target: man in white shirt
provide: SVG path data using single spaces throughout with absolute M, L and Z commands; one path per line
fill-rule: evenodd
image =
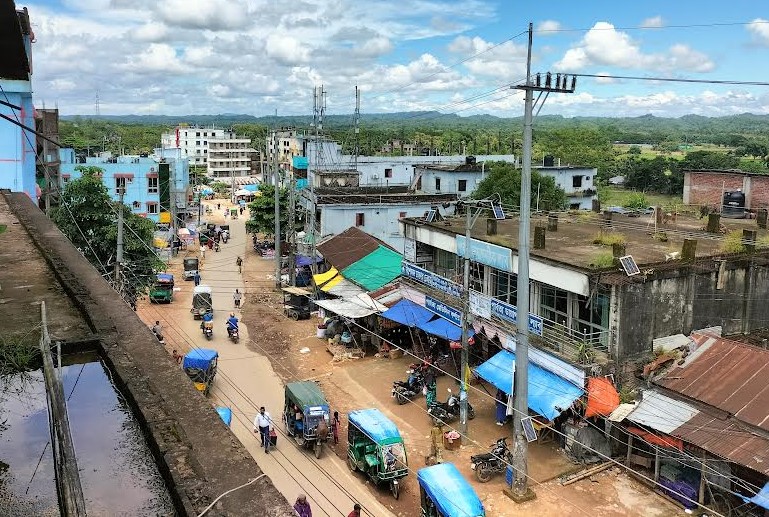
M 254 432 L 260 432 L 261 444 L 265 449 L 265 453 L 269 453 L 270 439 L 270 428 L 272 425 L 272 421 L 268 411 L 267 413 L 262 405 L 259 412 L 254 419 Z

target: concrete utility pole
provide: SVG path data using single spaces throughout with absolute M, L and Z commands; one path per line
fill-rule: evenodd
M 275 255 L 276 287 L 281 288 L 281 271 L 282 259 L 280 230 L 280 171 L 277 150 L 278 138 L 277 131 L 274 135 L 274 143 L 276 151 L 274 154 L 274 186 L 275 190 L 274 195 L 275 238 Z
M 466 372 L 468 368 L 469 356 L 469 290 L 470 268 L 470 249 L 471 229 L 473 224 L 472 217 L 472 206 L 468 204 L 466 207 L 466 221 L 464 255 L 464 271 L 463 275 L 462 310 L 461 356 L 460 395 L 460 433 L 466 436 L 468 431 L 468 414 L 467 383 Z
M 356 104 L 354 120 L 354 136 L 355 140 L 354 157 L 354 169 L 357 173 L 358 162 L 358 158 L 360 154 L 360 148 L 359 141 L 360 129 L 359 125 L 360 119 L 360 91 L 357 84 L 355 88 Z
M 541 92 L 538 101 L 544 91 L 546 99 L 550 92 L 573 93 L 577 80 L 572 76 L 571 89 L 567 87 L 566 75 L 561 79 L 561 74 L 557 74 L 555 87 L 551 83 L 551 73 L 547 74 L 544 87 L 541 83 L 541 76 L 537 73 L 535 85 L 532 81 L 531 66 L 533 27 L 529 22 L 526 85 L 513 87 L 525 91 L 523 142 L 523 159 L 521 175 L 520 207 L 518 249 L 516 356 L 514 375 L 514 405 L 513 458 L 514 480 L 510 496 L 519 503 L 535 498 L 535 494 L 527 485 L 528 478 L 527 461 L 528 445 L 523 426 L 523 421 L 528 415 L 529 315 L 530 311 L 529 272 L 531 188 L 532 123 L 534 106 L 533 91 Z M 538 108 L 541 109 L 544 99 Z
M 316 116 L 315 129 L 315 167 L 313 171 L 313 177 L 310 183 L 311 208 L 310 219 L 311 259 L 312 260 L 311 269 L 313 275 L 317 273 L 317 265 L 315 261 L 316 253 L 316 243 L 317 239 L 316 230 L 316 214 L 317 208 L 314 190 L 315 176 L 319 169 L 322 156 L 321 141 L 321 134 L 323 126 L 323 118 L 326 106 L 325 91 L 322 85 L 316 88 L 315 101 L 315 112 Z
M 115 267 L 115 282 L 116 290 L 122 294 L 123 290 L 121 284 L 121 268 L 123 260 L 124 250 L 124 218 L 123 207 L 126 184 L 126 180 L 123 178 L 122 185 L 118 189 L 119 198 L 118 215 L 117 242 L 117 247 Z
M 296 278 L 296 243 L 295 220 L 295 196 L 296 192 L 294 179 L 292 170 L 287 172 L 289 204 L 288 202 L 288 224 L 286 233 L 288 245 L 288 258 L 289 280 L 289 285 L 294 287 Z

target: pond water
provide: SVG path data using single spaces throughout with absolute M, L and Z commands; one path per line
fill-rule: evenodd
M 137 421 L 132 414 L 128 405 L 114 386 L 105 367 L 94 355 L 64 358 L 70 365 L 63 367 L 63 384 L 68 403 L 69 420 L 88 514 L 120 516 L 175 516 L 173 504 Z M 0 516 L 59 515 L 49 431 L 45 387 L 41 370 L 0 380 Z

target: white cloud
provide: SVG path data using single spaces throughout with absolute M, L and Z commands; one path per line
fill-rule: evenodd
M 151 21 L 134 29 L 132 33 L 133 37 L 139 41 L 152 42 L 158 42 L 166 39 L 169 34 L 168 28 L 165 24 L 154 21 Z
M 715 68 L 714 62 L 705 54 L 682 44 L 674 44 L 667 52 L 649 54 L 642 52 L 638 44 L 627 33 L 616 30 L 612 24 L 605 22 L 597 22 L 577 45 L 567 50 L 562 59 L 553 65 L 557 70 L 571 72 L 581 70 L 591 65 L 607 65 L 622 68 L 647 69 L 655 71 L 674 72 L 682 71 L 709 72 Z
M 641 22 L 641 27 L 650 28 L 659 28 L 664 26 L 664 21 L 662 16 L 657 16 L 651 17 L 646 19 Z
M 560 22 L 553 20 L 544 20 L 537 25 L 536 32 L 538 33 L 542 33 L 541 35 L 545 36 L 552 32 L 561 30 L 562 26 Z
M 157 43 L 151 43 L 147 49 L 132 57 L 129 57 L 122 66 L 127 70 L 139 73 L 144 72 L 173 72 L 177 73 L 185 70 L 178 58 L 173 47 L 167 44 Z
M 501 44 L 495 44 L 478 37 L 458 36 L 448 46 L 448 51 L 470 59 L 462 63 L 465 68 L 475 75 L 496 77 L 510 81 L 514 81 L 525 74 L 526 47 L 515 43 L 511 41 L 507 41 Z
M 248 5 L 242 0 L 165 0 L 158 3 L 158 13 L 166 24 L 171 26 L 215 31 L 234 30 L 245 28 L 251 23 Z
M 760 18 L 756 18 L 749 24 L 748 24 L 746 28 L 753 37 L 754 41 L 762 45 L 769 45 L 769 20 Z
M 273 34 L 267 37 L 265 49 L 268 56 L 280 63 L 286 65 L 293 65 L 305 63 L 310 59 L 310 49 L 304 44 L 295 38 L 286 35 Z

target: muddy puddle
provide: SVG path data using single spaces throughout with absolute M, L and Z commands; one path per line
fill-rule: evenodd
M 112 384 L 108 372 L 96 356 L 66 356 L 67 366 L 62 367 L 64 392 L 68 399 L 69 420 L 88 514 L 96 516 L 175 515 L 171 499 L 137 421 L 130 412 L 129 406 Z M 0 516 L 59 515 L 44 384 L 40 370 L 26 374 L 0 379 Z

